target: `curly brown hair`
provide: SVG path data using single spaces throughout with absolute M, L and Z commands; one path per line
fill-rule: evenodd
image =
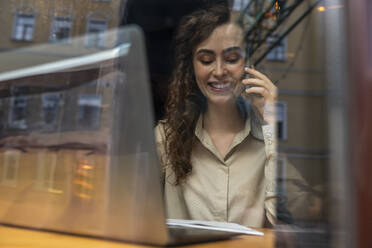
M 177 33 L 174 40 L 175 50 L 174 68 L 167 101 L 164 123 L 165 139 L 165 151 L 168 158 L 167 165 L 173 169 L 176 177 L 176 185 L 183 183 L 192 170 L 191 157 L 192 149 L 196 141 L 196 137 L 194 134 L 195 127 L 199 116 L 206 108 L 206 100 L 204 96 L 201 92 L 196 82 L 193 65 L 193 58 L 194 52 L 198 44 L 205 40 L 211 35 L 215 28 L 228 23 L 232 21 L 231 11 L 227 5 L 223 4 L 218 4 L 202 9 L 196 11 L 182 19 Z

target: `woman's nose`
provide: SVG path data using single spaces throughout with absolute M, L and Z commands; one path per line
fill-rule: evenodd
M 214 70 L 214 74 L 216 77 L 220 77 L 225 75 L 226 71 L 225 63 L 224 63 L 221 61 L 216 61 Z

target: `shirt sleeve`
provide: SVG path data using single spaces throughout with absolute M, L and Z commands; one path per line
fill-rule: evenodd
M 299 184 L 304 188 L 309 188 L 308 184 L 294 166 L 282 154 L 281 159 L 286 159 L 287 166 L 284 178 L 281 178 L 282 181 L 285 181 L 286 195 L 283 195 L 283 192 L 278 190 L 278 186 L 277 163 L 278 157 L 276 129 L 275 125 L 266 125 L 262 127 L 267 158 L 265 166 L 265 207 L 267 220 L 273 225 L 280 223 L 278 222 L 292 223 L 295 216 L 309 217 L 304 213 L 309 205 L 309 193 L 299 188 Z
M 267 156 L 265 167 L 265 200 L 264 205 L 265 207 L 266 217 L 271 224 L 274 225 L 277 223 L 277 216 L 276 209 L 279 196 L 276 189 L 277 187 L 276 163 L 278 154 L 277 149 L 277 139 L 275 133 L 276 130 L 275 125 L 271 124 L 262 126 L 263 136 L 264 139 L 266 156 Z

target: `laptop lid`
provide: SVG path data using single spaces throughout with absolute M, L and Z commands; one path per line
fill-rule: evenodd
M 168 241 L 160 179 L 160 173 L 154 140 L 151 98 L 143 38 L 140 29 L 134 26 L 128 26 L 122 29 L 113 30 L 105 34 L 105 46 L 98 42 L 96 47 L 87 47 L 86 39 L 95 39 L 89 36 L 73 39 L 67 44 L 49 44 L 12 51 L 0 54 L 0 93 L 1 97 L 0 114 L 3 120 L 0 126 L 0 222 L 6 224 L 114 239 L 156 244 L 164 244 Z

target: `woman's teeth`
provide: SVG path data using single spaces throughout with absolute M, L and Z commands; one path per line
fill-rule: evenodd
M 210 85 L 214 88 L 220 89 L 224 89 L 229 87 L 230 85 L 230 83 L 224 83 L 226 84 L 222 83 L 211 83 Z

